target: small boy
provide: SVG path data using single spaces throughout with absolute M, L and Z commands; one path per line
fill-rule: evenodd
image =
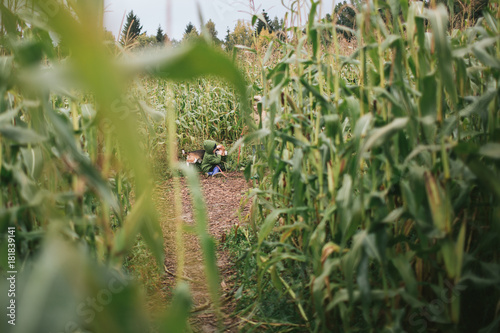
M 217 153 L 217 142 L 210 140 L 205 140 L 203 144 L 204 150 L 205 148 L 205 153 L 202 161 L 201 168 L 202 172 L 212 176 L 222 171 L 220 165 L 222 157 L 221 155 Z

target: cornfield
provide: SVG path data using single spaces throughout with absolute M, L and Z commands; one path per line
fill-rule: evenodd
M 163 48 L 138 54 L 103 43 L 102 1 L 2 1 L 1 10 L 0 68 L 0 273 L 0 304 L 8 315 L 0 323 L 1 332 L 190 332 L 191 298 L 188 285 L 178 280 L 166 311 L 153 320 L 145 309 L 145 294 L 126 266 L 138 241 L 145 242 L 156 264 L 151 270 L 162 271 L 165 250 L 152 193 L 160 179 L 173 178 L 173 196 L 179 196 L 179 174 L 185 176 L 193 199 L 197 233 L 203 250 L 208 287 L 213 304 L 220 307 L 215 242 L 206 231 L 206 211 L 196 172 L 177 163 L 180 148 L 195 149 L 204 139 L 214 139 L 232 148 L 229 166 L 242 170 L 252 186 L 247 199 L 252 208 L 231 235 L 243 234 L 245 247 L 234 263 L 238 273 L 233 300 L 241 331 L 352 332 L 498 332 L 500 325 L 500 40 L 500 10 L 498 1 L 488 1 L 479 18 L 455 25 L 452 3 L 367 0 L 352 29 L 321 20 L 317 11 L 322 2 L 296 2 L 289 10 L 290 18 L 309 13 L 304 26 L 289 26 L 285 38 L 270 37 L 253 48 L 239 48 L 230 56 L 201 40 L 171 49 Z M 255 124 L 251 96 L 263 96 L 256 106 L 259 121 Z M 349 44 L 340 37 L 341 30 L 354 35 Z M 69 49 L 69 56 L 61 57 L 61 44 Z M 12 292 L 11 276 L 17 279 Z

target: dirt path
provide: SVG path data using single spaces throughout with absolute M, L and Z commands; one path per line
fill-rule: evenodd
M 238 211 L 241 206 L 241 198 L 248 188 L 242 173 L 226 173 L 227 179 L 221 175 L 207 178 L 201 176 L 201 185 L 207 207 L 208 223 L 209 232 L 218 244 L 224 241 L 225 235 L 231 228 L 239 222 Z M 185 251 L 184 270 L 182 275 L 189 283 L 194 305 L 191 326 L 195 332 L 217 332 L 217 322 L 207 288 L 204 271 L 203 257 L 197 235 L 185 229 L 183 236 Z M 167 181 L 160 188 L 160 208 L 166 251 L 165 267 L 167 272 L 164 283 L 172 289 L 175 284 L 176 265 L 177 259 L 175 244 L 176 229 L 173 217 L 173 200 L 172 181 Z M 221 279 L 223 323 L 225 332 L 237 332 L 237 323 L 235 319 L 229 316 L 234 309 L 230 301 L 223 302 L 225 297 L 232 289 L 229 279 L 234 274 L 231 261 L 227 254 L 219 248 L 217 255 L 217 263 Z M 186 226 L 194 226 L 190 195 L 184 179 L 181 178 L 182 218 Z M 248 215 L 248 206 L 241 211 L 242 216 Z

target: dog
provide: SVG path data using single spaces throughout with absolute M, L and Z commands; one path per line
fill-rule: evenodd
M 184 149 L 182 149 L 182 155 L 185 156 L 187 165 L 199 163 L 197 164 L 201 164 L 203 160 L 203 158 L 205 154 L 205 150 L 196 150 L 189 152 L 186 153 Z M 221 156 L 227 156 L 228 153 L 223 145 L 219 144 L 216 148 L 215 153 Z
M 184 149 L 182 149 L 182 155 L 185 156 L 186 161 L 187 165 L 192 164 L 198 163 L 201 164 L 205 153 L 205 150 L 197 150 L 189 152 L 186 153 Z

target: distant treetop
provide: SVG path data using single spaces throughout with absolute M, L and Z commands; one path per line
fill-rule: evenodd
M 137 37 L 141 35 L 143 26 L 140 23 L 140 19 L 133 13 L 133 9 L 128 13 L 125 25 L 122 31 L 120 43 L 123 45 L 129 44 L 132 41 Z
M 256 31 L 259 36 L 263 28 L 269 31 L 270 32 L 274 31 L 272 30 L 273 24 L 269 18 L 269 17 L 266 11 L 263 8 L 262 13 L 263 18 L 264 16 L 265 22 L 264 22 L 259 18 L 258 22 L 257 20 Z

